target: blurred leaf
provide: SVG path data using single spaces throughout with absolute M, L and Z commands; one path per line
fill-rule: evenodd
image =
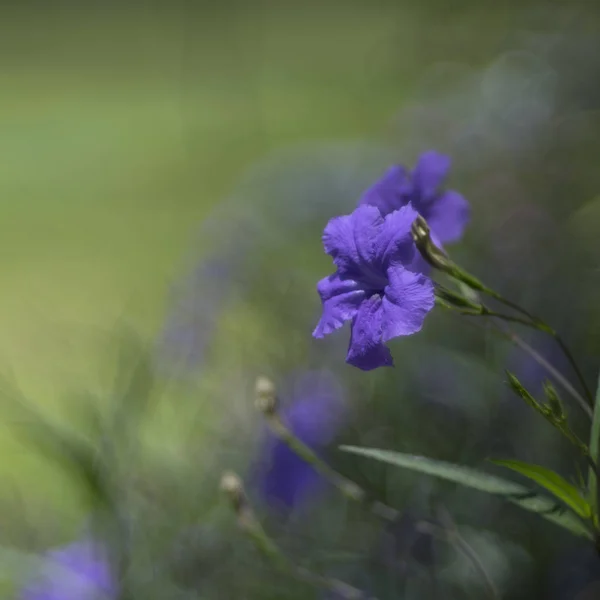
M 56 460 L 78 478 L 96 506 L 109 506 L 111 502 L 111 496 L 107 473 L 97 450 L 89 440 L 44 414 L 25 399 L 18 389 L 11 387 L 0 390 L 11 402 L 9 408 L 16 412 L 10 422 L 11 429 L 20 437 L 39 449 L 43 456 Z
M 594 409 L 590 434 L 589 446 L 590 450 L 590 457 L 597 466 L 600 455 L 600 376 L 599 376 L 595 399 Z M 598 481 L 594 469 L 590 467 L 588 478 L 588 492 L 592 509 L 596 515 L 598 512 Z
M 591 507 L 581 495 L 578 489 L 558 474 L 553 471 L 540 466 L 527 463 L 515 460 L 491 460 L 494 464 L 508 468 L 525 476 L 539 484 L 565 503 L 575 512 L 585 519 L 591 518 Z
M 117 345 L 117 371 L 114 386 L 114 394 L 117 400 L 116 413 L 121 418 L 121 413 L 125 412 L 132 416 L 139 417 L 145 408 L 155 386 L 155 382 L 153 362 L 153 354 L 147 343 L 131 328 L 121 323 L 116 333 Z
M 532 556 L 521 546 L 493 532 L 466 527 L 461 527 L 461 538 L 469 546 L 480 562 L 501 597 L 506 598 L 514 597 L 510 592 L 518 589 L 524 583 L 521 579 L 526 566 L 531 569 Z M 451 546 L 447 551 L 452 555 L 452 560 L 442 567 L 439 574 L 442 581 L 447 585 L 452 583 L 461 589 L 470 588 L 473 594 L 477 593 L 479 598 L 488 598 L 489 594 L 482 587 L 482 580 L 481 573 L 475 569 L 471 557 Z
M 539 495 L 534 491 L 514 482 L 464 466 L 431 459 L 424 457 L 377 449 L 360 448 L 351 446 L 341 446 L 342 450 L 404 468 L 431 475 L 491 494 L 500 496 L 513 503 L 529 511 L 534 512 L 577 535 L 592 538 L 591 532 L 573 513 L 565 512 L 560 505 L 548 498 Z

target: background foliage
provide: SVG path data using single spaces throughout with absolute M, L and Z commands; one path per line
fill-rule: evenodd
M 591 386 L 596 380 L 600 342 L 598 235 L 600 231 L 598 13 L 590 3 L 352 2 L 256 3 L 21 4 L 2 7 L 0 124 L 0 245 L 3 257 L 0 315 L 4 418 L 1 436 L 3 583 L 8 598 L 36 566 L 23 558 L 79 538 L 98 500 L 81 485 L 81 461 L 53 461 L 49 449 L 22 435 L 15 386 L 41 411 L 99 448 L 112 490 L 109 514 L 125 521 L 114 541 L 127 555 L 133 596 L 147 598 L 306 598 L 317 592 L 275 575 L 240 531 L 217 486 L 224 468 L 240 472 L 266 529 L 295 561 L 341 578 L 383 598 L 451 598 L 481 598 L 481 577 L 450 547 L 435 543 L 435 560 L 414 542 L 413 521 L 433 518 L 436 502 L 445 505 L 507 598 L 568 598 L 596 566 L 594 555 L 544 520 L 481 494 L 344 455 L 335 448 L 342 443 L 385 447 L 496 470 L 485 458 L 518 458 L 570 473 L 575 459 L 570 447 L 505 386 L 504 368 L 510 368 L 534 391 L 544 378 L 535 364 L 484 327 L 441 313 L 432 315 L 420 335 L 391 343 L 397 368 L 364 374 L 344 364 L 346 333 L 320 342 L 309 337 L 320 309 L 314 285 L 331 268 L 319 239 L 328 218 L 352 211 L 362 190 L 394 162 L 413 165 L 419 153 L 432 147 L 453 156 L 452 186 L 472 202 L 473 220 L 465 240 L 451 251 L 457 261 L 552 323 L 571 344 Z M 253 381 L 262 373 L 275 379 L 284 398 L 295 375 L 309 369 L 325 369 L 339 378 L 348 407 L 348 422 L 325 452 L 330 464 L 408 514 L 399 532 L 389 532 L 331 490 L 287 519 L 273 512 L 252 486 L 255 465 L 260 462 L 264 425 L 253 407 Z M 531 336 L 529 341 L 556 366 L 567 369 L 553 345 Z M 572 417 L 582 433 L 588 425 L 573 406 Z M 83 469 L 84 482 L 99 467 Z

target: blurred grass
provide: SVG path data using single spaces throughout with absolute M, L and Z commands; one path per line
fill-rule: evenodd
M 441 59 L 483 63 L 496 49 L 510 23 L 511 11 L 492 6 L 440 11 L 434 6 L 419 8 L 407 3 L 262 4 L 200 7 L 177 2 L 164 5 L 141 3 L 136 7 L 56 4 L 2 9 L 0 47 L 0 252 L 4 259 L 0 273 L 0 360 L 14 372 L 23 390 L 47 408 L 67 412 L 60 398 L 66 390 L 98 386 L 105 334 L 124 312 L 149 338 L 162 322 L 167 283 L 175 277 L 191 237 L 205 214 L 231 190 L 243 169 L 267 153 L 298 141 L 381 136 L 419 77 L 423 67 Z M 4 439 L 1 448 L 0 477 L 10 476 L 40 492 L 42 505 L 58 503 L 65 499 L 54 470 Z

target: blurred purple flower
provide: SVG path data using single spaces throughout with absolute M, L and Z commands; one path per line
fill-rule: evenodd
M 108 562 L 98 546 L 90 542 L 79 542 L 48 553 L 42 572 L 29 584 L 24 588 L 19 596 L 20 600 L 105 600 L 117 598 L 117 587 Z
M 450 168 L 450 158 L 434 151 L 428 151 L 421 155 L 413 172 L 409 173 L 403 165 L 391 166 L 381 179 L 363 193 L 358 205 L 369 205 L 376 206 L 384 216 L 410 203 L 418 213 L 426 219 L 436 242 L 441 244 L 454 242 L 460 239 L 470 218 L 470 206 L 462 195 L 452 190 L 439 190 Z
M 351 338 L 346 361 L 363 370 L 371 370 L 381 366 L 393 366 L 393 359 L 385 343 L 396 337 L 414 334 L 421 329 L 425 316 L 434 306 L 433 284 L 426 276 L 413 270 L 416 251 L 411 235 L 411 226 L 418 214 L 408 205 L 383 217 L 377 208 L 370 206 L 360 206 L 350 215 L 333 218 L 326 227 L 323 236 L 324 249 L 332 257 L 337 269 L 335 273 L 321 280 L 317 287 L 323 306 L 322 316 L 313 333 L 314 337 L 321 338 L 340 328 L 347 320 L 352 320 Z
M 189 278 L 179 284 L 175 290 L 175 305 L 168 316 L 159 340 L 158 348 L 160 366 L 171 368 L 175 365 L 181 365 L 184 369 L 202 364 L 223 306 L 227 303 L 228 295 L 233 287 L 232 272 L 232 261 L 227 254 L 211 256 L 199 263 Z
M 538 398 L 543 397 L 544 391 L 544 382 L 549 381 L 554 382 L 554 379 L 547 369 L 521 348 L 513 347 L 510 352 L 507 362 L 507 367 L 519 380 L 528 391 Z M 556 370 L 569 378 L 571 374 L 570 366 L 557 344 L 550 340 L 545 339 L 544 333 L 534 332 L 529 334 L 525 341 L 540 357 L 546 361 Z
M 318 454 L 325 447 L 332 442 L 344 423 L 347 407 L 344 401 L 342 389 L 335 378 L 329 372 L 307 372 L 296 379 L 289 394 L 289 402 L 282 410 L 281 416 L 284 423 L 296 437 Z M 259 485 L 261 494 L 272 506 L 291 509 L 300 505 L 319 490 L 324 481 L 311 465 L 302 459 L 283 442 L 268 433 L 261 459 Z

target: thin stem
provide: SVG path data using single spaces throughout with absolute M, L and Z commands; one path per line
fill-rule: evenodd
M 547 361 L 544 357 L 528 344 L 517 334 L 502 323 L 492 318 L 492 322 L 498 332 L 519 347 L 528 354 L 541 366 L 574 398 L 585 413 L 592 419 L 592 409 L 581 394 L 575 389 L 565 376 Z
M 276 412 L 265 413 L 265 417 L 270 428 L 277 437 L 286 444 L 295 453 L 338 489 L 346 498 L 365 505 L 377 516 L 391 522 L 396 522 L 400 516 L 399 511 L 378 501 L 372 500 L 362 488 L 352 481 L 346 478 L 333 469 L 321 459 L 307 446 L 296 437 L 285 425 Z
M 378 600 L 366 594 L 361 590 L 350 585 L 340 580 L 319 575 L 303 567 L 296 566 L 282 551 L 264 530 L 247 498 L 240 479 L 234 473 L 227 473 L 222 478 L 221 487 L 228 495 L 234 510 L 237 516 L 238 524 L 242 530 L 249 536 L 257 548 L 273 565 L 276 569 L 314 586 L 334 593 L 344 600 Z
M 528 319 L 533 322 L 542 324 L 543 322 L 539 319 L 517 304 L 505 298 L 500 294 L 491 289 L 486 287 L 485 289 L 485 293 L 499 301 L 501 303 L 510 308 L 523 315 Z
M 585 379 L 572 354 L 562 339 L 556 331 L 552 331 L 551 335 L 552 335 L 568 360 L 576 375 L 586 395 L 590 407 L 594 407 L 594 397 L 586 383 Z
M 547 334 L 555 339 L 574 371 L 587 399 L 588 404 L 593 408 L 594 402 L 594 397 L 586 382 L 584 377 L 571 352 L 566 344 L 558 333 L 543 320 L 537 317 L 513 302 L 505 298 L 500 294 L 487 288 L 483 291 L 503 304 L 518 312 L 528 318 L 531 322 L 526 322 L 522 323 Z
M 587 385 L 583 376 L 572 354 L 556 331 L 543 321 L 518 305 L 487 286 L 477 278 L 461 268 L 452 261 L 446 252 L 437 247 L 432 241 L 428 224 L 423 217 L 418 216 L 412 225 L 411 232 L 417 248 L 425 260 L 435 268 L 445 273 L 455 280 L 467 286 L 471 289 L 485 294 L 523 315 L 528 319 L 524 324 L 551 335 L 556 340 L 575 372 L 590 405 L 594 406 L 594 397 Z
M 495 312 L 484 307 L 483 306 L 484 310 L 480 312 L 472 311 L 460 311 L 460 314 L 467 316 L 473 316 L 490 317 L 500 319 L 504 321 L 516 323 L 521 324 L 527 326 L 532 326 L 531 322 L 525 319 L 518 317 L 501 313 Z
M 444 540 L 453 545 L 458 551 L 464 555 L 478 573 L 482 580 L 488 592 L 490 600 L 501 600 L 500 593 L 479 557 L 477 553 L 463 537 L 447 511 L 440 506 L 438 513 L 441 526 L 438 526 L 428 523 L 421 524 L 421 530 Z
M 596 400 L 590 433 L 589 445 L 591 458 L 597 462 L 600 458 L 600 377 L 599 375 L 596 393 Z M 590 494 L 592 507 L 598 516 L 599 512 L 600 486 L 600 477 L 597 471 L 591 471 L 588 475 L 588 490 Z

